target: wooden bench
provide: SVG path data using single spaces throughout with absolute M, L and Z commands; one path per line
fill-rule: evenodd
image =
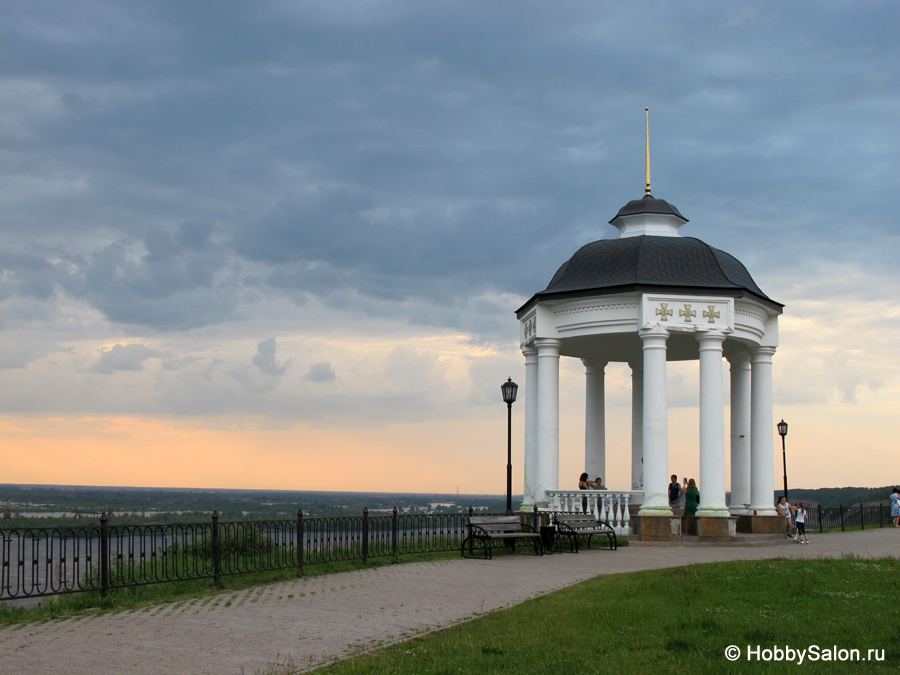
M 540 534 L 534 532 L 530 526 L 521 522 L 519 515 L 509 516 L 470 516 L 468 524 L 468 535 L 463 542 L 461 549 L 462 556 L 466 558 L 466 549 L 468 545 L 470 556 L 474 556 L 475 543 L 478 542 L 484 548 L 484 559 L 492 559 L 492 542 L 499 541 L 511 542 L 514 548 L 516 540 L 525 539 L 532 541 L 536 555 L 543 555 L 543 548 Z
M 568 538 L 571 552 L 578 553 L 578 536 L 588 536 L 587 548 L 590 548 L 590 542 L 593 535 L 604 535 L 608 538 L 610 550 L 617 550 L 617 539 L 614 529 L 606 522 L 596 520 L 591 513 L 584 514 L 553 514 L 552 519 L 556 526 L 556 541 L 560 542 L 564 536 Z M 560 546 L 557 542 L 557 551 Z

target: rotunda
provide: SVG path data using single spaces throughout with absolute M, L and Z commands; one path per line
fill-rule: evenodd
M 674 205 L 650 195 L 649 163 L 646 195 L 625 205 L 609 223 L 620 231 L 617 239 L 599 240 L 584 246 L 559 268 L 546 289 L 535 294 L 515 313 L 520 322 L 520 341 L 526 364 L 525 508 L 549 506 L 551 493 L 559 488 L 559 357 L 581 358 L 586 378 L 585 471 L 591 476 L 606 476 L 604 371 L 609 362 L 626 362 L 632 370 L 632 456 L 631 485 L 641 519 L 673 519 L 669 501 L 667 366 L 667 361 L 699 361 L 700 481 L 702 500 L 697 516 L 702 519 L 775 515 L 772 395 L 772 359 L 778 345 L 778 318 L 784 306 L 765 295 L 738 259 L 699 240 L 682 236 L 680 230 L 688 221 Z M 726 505 L 723 357 L 730 363 L 730 401 L 731 507 Z M 663 540 L 670 523 L 655 523 Z

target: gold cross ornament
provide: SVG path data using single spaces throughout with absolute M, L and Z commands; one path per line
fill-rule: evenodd
M 685 310 L 679 310 L 679 316 L 684 318 L 684 322 L 691 322 L 691 317 L 696 317 L 696 310 L 691 310 L 691 304 L 684 304 Z
M 715 311 L 715 306 L 710 305 L 708 311 L 706 310 L 703 311 L 703 317 L 708 319 L 708 323 L 715 323 L 715 319 L 720 317 L 720 312 Z
M 667 303 L 661 303 L 659 308 L 656 309 L 656 315 L 661 317 L 661 321 L 667 321 L 667 316 L 673 316 L 673 310 L 667 308 Z

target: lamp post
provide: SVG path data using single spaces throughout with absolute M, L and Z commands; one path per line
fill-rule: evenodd
M 512 475 L 511 452 L 511 408 L 516 399 L 518 385 L 509 378 L 507 382 L 501 385 L 503 399 L 508 408 L 508 452 L 507 475 L 507 490 L 506 511 L 508 515 L 512 515 Z
M 788 501 L 788 487 L 786 465 L 786 455 L 785 438 L 788 432 L 788 424 L 783 420 L 777 424 L 778 432 L 782 438 L 783 454 L 784 487 L 784 496 L 786 501 Z

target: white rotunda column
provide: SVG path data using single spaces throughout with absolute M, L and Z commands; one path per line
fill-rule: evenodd
M 609 361 L 582 359 L 585 369 L 586 381 L 585 450 L 585 470 L 591 480 L 599 476 L 606 481 L 605 458 L 605 367 Z
M 726 517 L 730 515 L 726 506 L 725 491 L 725 457 L 722 359 L 725 334 L 719 331 L 705 331 L 695 334 L 699 345 L 700 375 L 700 404 L 699 408 L 700 428 L 700 486 L 702 497 L 696 516 L 700 517 Z
M 751 511 L 759 515 L 776 515 L 774 504 L 774 478 L 772 392 L 772 357 L 777 349 L 773 347 L 756 347 L 751 352 Z
M 632 447 L 631 478 L 632 490 L 643 490 L 643 361 L 629 362 L 632 373 Z
M 748 514 L 747 507 L 751 502 L 751 456 L 750 452 L 751 426 L 751 385 L 750 354 L 745 352 L 729 356 L 730 370 L 730 430 L 731 452 L 731 503 L 730 512 L 734 515 Z
M 639 515 L 644 516 L 672 516 L 672 511 L 668 504 L 667 486 L 668 482 L 668 452 L 666 343 L 669 333 L 664 327 L 639 329 L 638 334 L 642 340 L 643 364 L 643 412 L 642 425 L 644 472 L 644 496 Z
M 531 511 L 535 502 L 534 490 L 538 473 L 537 460 L 537 427 L 538 405 L 537 396 L 538 368 L 537 349 L 530 345 L 522 348 L 525 359 L 525 425 L 524 448 L 524 496 L 521 511 Z
M 560 340 L 551 338 L 536 338 L 533 343 L 537 349 L 538 397 L 537 426 L 536 430 L 537 446 L 537 475 L 534 484 L 534 497 L 537 503 L 547 503 L 546 490 L 555 490 L 559 488 L 559 355 Z

